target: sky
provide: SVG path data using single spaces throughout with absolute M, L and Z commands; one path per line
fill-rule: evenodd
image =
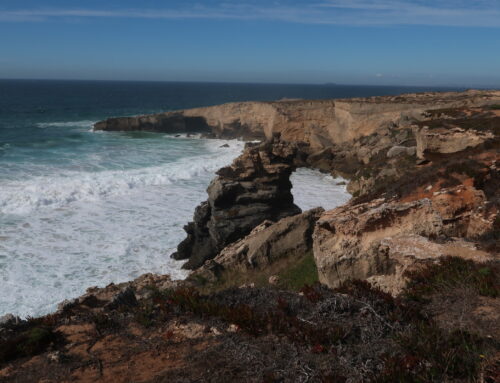
M 197 0 L 0 0 L 0 78 L 180 81 L 291 83 L 448 86 L 473 87 L 500 87 L 500 0 Z

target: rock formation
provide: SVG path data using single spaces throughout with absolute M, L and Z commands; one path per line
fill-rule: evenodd
M 195 269 L 186 281 L 172 281 L 166 276 L 145 275 L 132 282 L 87 290 L 85 296 L 63 303 L 56 314 L 25 321 L 10 315 L 0 318 L 0 380 L 8 382 L 97 381 L 296 381 L 298 376 L 311 381 L 439 381 L 498 381 L 498 357 L 500 297 L 500 91 L 470 91 L 461 93 L 429 93 L 365 99 L 230 104 L 150 116 L 112 119 L 96 124 L 96 129 L 178 132 L 196 131 L 219 137 L 268 138 L 264 144 L 249 144 L 232 165 L 221 169 L 208 188 L 208 200 L 196 208 L 193 221 L 186 226 L 187 237 L 179 246 L 175 258 L 188 260 L 186 267 Z M 306 165 L 347 177 L 353 200 L 328 212 L 317 208 L 303 213 L 293 202 L 289 177 L 296 167 Z M 326 285 L 311 286 L 300 259 L 308 260 L 314 278 Z M 281 285 L 284 275 L 293 275 L 300 285 Z M 252 288 L 252 278 L 263 287 Z
M 405 286 L 407 272 L 429 262 L 435 262 L 443 256 L 450 255 L 481 262 L 499 258 L 500 231 L 498 215 L 500 210 L 499 197 L 500 174 L 497 165 L 500 160 L 500 120 L 498 116 L 498 107 L 486 105 L 482 107 L 463 107 L 443 110 L 439 109 L 424 113 L 421 121 L 415 123 L 410 133 L 414 134 L 418 158 L 423 161 L 416 160 L 414 147 L 395 146 L 387 151 L 389 140 L 380 153 L 387 152 L 387 156 L 368 155 L 363 161 L 365 166 L 355 172 L 349 185 L 351 191 L 355 190 L 358 198 L 346 205 L 324 213 L 317 224 L 313 238 L 315 256 L 321 281 L 333 287 L 349 279 L 367 280 L 396 296 Z M 375 144 L 366 139 L 359 147 L 372 154 L 385 136 L 372 135 Z M 414 144 L 410 136 L 405 143 Z
M 340 144 L 370 135 L 382 128 L 386 128 L 395 125 L 407 125 L 414 119 L 419 119 L 425 111 L 430 110 L 500 103 L 500 91 L 470 91 L 461 93 L 425 93 L 400 96 L 328 100 L 290 100 L 271 102 L 243 102 L 135 117 L 111 118 L 95 124 L 94 130 L 121 131 L 139 130 L 175 133 L 190 131 L 205 133 L 219 138 L 270 139 L 276 134 L 280 134 L 282 139 L 291 142 L 303 142 L 309 144 L 313 150 L 321 150 L 336 144 Z
M 415 130 L 415 136 L 417 144 L 417 156 L 423 160 L 426 154 L 437 154 L 435 153 L 447 154 L 460 152 L 466 149 L 475 147 L 494 137 L 493 132 L 482 132 L 475 130 L 467 130 L 459 127 L 447 128 L 443 127 L 434 129 L 425 126 Z
M 265 273 L 272 264 L 292 258 L 299 258 L 312 251 L 312 236 L 315 224 L 323 212 L 323 208 L 316 208 L 297 215 L 284 218 L 277 222 L 265 221 L 253 229 L 249 235 L 227 246 L 212 260 L 193 272 L 190 276 L 191 281 L 201 277 L 206 281 L 217 281 L 224 274 L 241 274 L 253 272 Z
M 457 241 L 451 238 L 474 238 L 485 234 L 492 230 L 494 216 L 486 212 L 486 199 L 483 192 L 475 189 L 461 186 L 442 190 L 431 197 L 408 202 L 376 200 L 367 203 L 347 205 L 324 213 L 317 223 L 313 238 L 315 258 L 321 282 L 334 287 L 347 280 L 356 279 L 368 280 L 384 290 L 397 295 L 405 285 L 404 273 L 425 262 L 436 261 L 442 256 L 460 254 L 460 256 L 480 262 L 488 261 L 491 257 L 486 252 L 477 250 L 473 244 Z M 441 237 L 441 243 L 432 241 Z
M 220 170 L 208 189 L 208 200 L 196 208 L 193 221 L 186 226 L 187 238 L 179 246 L 175 258 L 189 260 L 185 267 L 195 269 L 217 256 L 210 264 L 213 270 L 229 264 L 235 269 L 238 259 L 244 268 L 261 250 L 251 250 L 249 245 L 265 234 L 255 233 L 244 239 L 256 226 L 267 220 L 275 221 L 299 212 L 291 197 L 289 175 L 299 163 L 349 178 L 348 188 L 356 200 L 331 212 L 325 212 L 319 221 L 314 234 L 314 252 L 321 280 L 331 286 L 352 278 L 367 279 L 395 295 L 404 286 L 404 272 L 421 261 L 434 260 L 453 249 L 457 253 L 480 258 L 486 255 L 472 244 L 458 246 L 454 237 L 473 241 L 477 238 L 490 238 L 490 243 L 496 241 L 493 227 L 499 204 L 497 172 L 500 91 L 469 91 L 460 93 L 430 93 L 342 100 L 292 101 L 235 103 L 148 116 L 109 120 L 96 124 L 95 128 L 107 130 L 128 129 L 171 131 L 193 128 L 216 137 L 271 140 L 278 135 L 283 141 L 257 146 L 251 144 L 232 166 Z M 274 225 L 266 233 L 274 232 L 279 227 Z
M 178 247 L 178 251 L 172 255 L 176 259 L 190 259 L 184 267 L 190 269 L 198 268 L 207 260 L 213 258 L 226 246 L 250 233 L 252 229 L 266 220 L 276 221 L 282 218 L 300 213 L 300 209 L 294 204 L 291 189 L 290 175 L 295 168 L 298 152 L 297 146 L 279 141 L 270 141 L 259 145 L 251 144 L 247 146 L 243 154 L 234 161 L 232 165 L 221 169 L 217 172 L 217 176 L 208 187 L 208 200 L 197 207 L 193 219 L 185 228 L 188 236 Z

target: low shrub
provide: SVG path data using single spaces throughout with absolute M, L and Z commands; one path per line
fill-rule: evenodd
M 409 280 L 405 293 L 406 297 L 418 300 L 433 293 L 458 287 L 464 287 L 471 288 L 477 291 L 479 295 L 494 297 L 500 296 L 499 272 L 499 268 L 498 264 L 479 264 L 472 261 L 456 257 L 445 257 L 436 264 L 429 265 L 422 270 L 406 273 Z
M 433 324 L 419 322 L 409 331 L 399 334 L 395 338 L 402 350 L 398 355 L 386 356 L 382 373 L 378 376 L 375 382 L 399 382 L 403 383 L 420 382 L 444 382 L 453 379 L 472 381 L 478 378 L 484 357 L 483 352 L 485 345 L 484 340 L 467 332 L 458 330 L 447 332 Z
M 19 358 L 37 355 L 43 352 L 51 345 L 61 341 L 61 337 L 59 333 L 55 332 L 52 328 L 39 326 L 30 328 L 18 334 L 3 340 L 0 340 L 0 364 Z

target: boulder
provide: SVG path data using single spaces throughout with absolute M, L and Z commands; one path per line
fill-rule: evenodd
M 417 270 L 425 265 L 436 262 L 441 258 L 447 256 L 458 256 L 465 259 L 469 259 L 478 262 L 483 262 L 494 259 L 489 254 L 464 241 L 451 241 L 444 243 L 437 243 L 423 236 L 415 235 L 400 235 L 395 237 L 387 237 L 379 241 L 373 243 L 370 249 L 371 255 L 374 260 L 378 259 L 380 268 L 378 272 L 368 277 L 367 281 L 373 285 L 395 296 L 399 294 L 404 288 L 407 282 L 407 278 L 405 274 Z

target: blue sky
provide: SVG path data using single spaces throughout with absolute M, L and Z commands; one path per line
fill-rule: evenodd
M 0 78 L 24 78 L 251 82 L 371 84 L 442 85 L 500 87 L 500 0 L 287 0 L 207 0 L 203 1 L 153 0 L 0 0 Z

